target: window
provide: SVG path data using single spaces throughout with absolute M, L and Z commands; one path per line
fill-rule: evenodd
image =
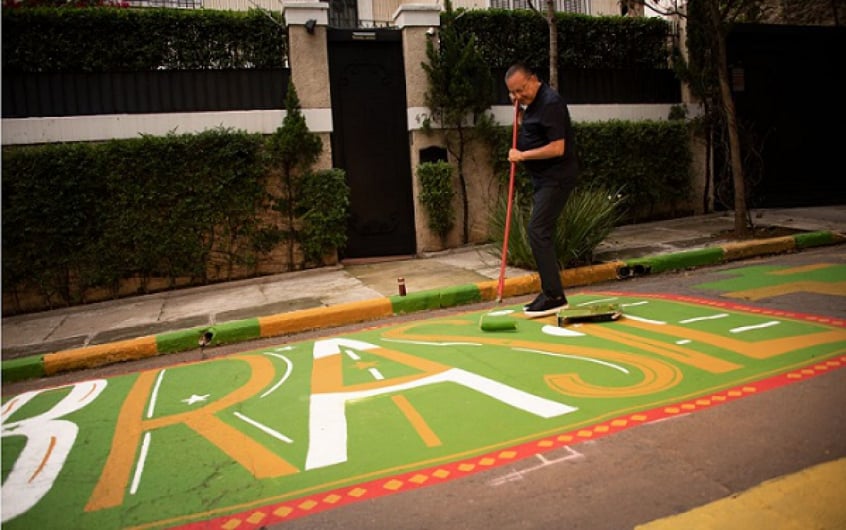
M 589 14 L 588 0 L 555 0 L 555 11 L 576 13 Z M 528 0 L 490 0 L 490 7 L 500 9 L 530 9 Z M 545 10 L 546 0 L 533 0 L 533 4 L 535 8 L 542 11 Z
M 339 28 L 356 28 L 358 25 L 358 19 L 357 4 L 356 0 L 328 0 L 329 5 L 328 18 L 328 22 L 329 26 Z

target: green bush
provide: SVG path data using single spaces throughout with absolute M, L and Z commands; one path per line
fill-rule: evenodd
M 288 51 L 284 23 L 280 13 L 267 13 L 259 10 L 239 11 L 170 9 L 166 8 L 126 9 L 104 7 L 79 9 L 46 7 L 26 8 L 4 8 L 2 12 L 2 68 L 4 73 L 23 72 L 132 72 L 136 71 L 255 68 L 282 68 Z
M 669 28 L 668 21 L 655 17 L 596 16 L 559 12 L 555 14 L 558 33 L 560 68 L 668 68 L 669 50 L 666 44 Z M 477 50 L 492 68 L 504 69 L 517 60 L 542 68 L 549 64 L 549 39 L 546 18 L 528 10 L 489 9 L 481 10 L 458 11 L 454 22 L 458 31 L 475 36 Z
M 302 221 L 302 227 L 300 231 L 301 246 L 307 263 L 321 265 L 326 254 L 331 251 L 343 249 L 347 241 L 347 223 L 349 215 L 350 193 L 344 170 L 338 169 L 329 169 L 305 174 L 302 179 L 301 186 L 299 217 Z
M 129 140 L 115 140 L 98 144 L 60 144 L 4 148 L 2 160 L 3 190 L 3 289 L 9 292 L 26 285 L 37 286 L 43 295 L 56 306 L 84 302 L 84 290 L 89 287 L 117 288 L 119 280 L 139 276 L 143 293 L 146 281 L 153 277 L 191 277 L 195 283 L 205 283 L 207 268 L 213 257 L 222 257 L 231 266 L 249 260 L 249 250 L 258 247 L 250 239 L 260 235 L 257 215 L 265 202 L 263 136 L 217 129 L 194 135 L 147 136 Z
M 626 189 L 627 220 L 632 222 L 675 215 L 678 211 L 687 211 L 692 187 L 690 134 L 687 123 L 683 121 L 642 121 L 638 122 L 612 120 L 587 124 L 583 123 L 575 125 L 581 166 L 581 177 L 586 182 L 609 189 Z
M 625 189 L 624 204 L 625 214 L 621 222 L 635 222 L 675 215 L 679 212 L 688 213 L 692 189 L 690 133 L 688 124 L 682 120 L 664 121 L 630 121 L 612 120 L 603 122 L 580 122 L 574 124 L 580 162 L 580 179 L 582 183 L 610 190 Z M 491 147 L 495 173 L 500 179 L 501 188 L 507 189 L 508 173 L 507 151 L 511 143 L 511 127 L 499 127 L 487 141 Z M 531 179 L 518 163 L 515 179 L 515 189 L 525 207 L 532 194 Z
M 443 161 L 421 163 L 416 170 L 420 185 L 420 194 L 419 198 L 426 211 L 428 220 L 428 228 L 439 237 L 443 243 L 454 226 L 455 218 L 455 211 L 453 202 L 455 195 L 455 189 L 453 183 L 453 166 Z
M 209 283 L 211 270 L 216 280 L 233 278 L 234 268 L 254 267 L 262 256 L 274 251 L 290 235 L 265 219 L 274 199 L 267 191 L 271 170 L 272 137 L 217 128 L 200 134 L 153 136 L 99 143 L 55 144 L 3 148 L 2 165 L 3 184 L 2 279 L 4 292 L 13 294 L 34 286 L 51 307 L 84 303 L 87 288 L 107 288 L 117 297 L 121 281 L 131 278 L 140 280 L 139 294 L 146 292 L 151 279 L 187 280 L 189 285 Z M 321 265 L 326 254 L 345 245 L 349 195 L 343 171 L 336 169 L 303 174 L 293 206 L 300 228 L 295 237 L 307 262 Z M 4 312 L 17 310 L 13 307 L 4 307 Z

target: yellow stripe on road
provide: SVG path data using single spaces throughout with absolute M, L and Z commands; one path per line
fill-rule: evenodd
M 399 395 L 395 395 L 391 398 L 400 409 L 412 425 L 427 447 L 435 447 L 443 444 L 437 435 L 426 422 L 422 415 L 415 409 L 405 396 Z
M 846 282 L 798 281 L 789 283 L 736 291 L 724 294 L 723 296 L 739 299 L 753 300 L 754 301 L 766 298 L 796 293 L 812 293 L 841 296 L 846 296 Z
M 676 530 L 681 529 L 714 530 L 756 528 L 764 528 L 784 530 L 839 530 L 846 527 L 846 457 L 765 482 L 740 494 L 722 499 L 684 513 L 637 526 L 635 530 Z
M 837 265 L 829 263 L 816 263 L 814 264 L 800 266 L 768 272 L 767 274 L 779 276 L 782 275 L 792 275 L 803 274 L 832 267 Z

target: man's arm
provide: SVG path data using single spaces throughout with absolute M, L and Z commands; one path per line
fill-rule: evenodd
M 509 162 L 522 162 L 528 160 L 539 160 L 553 158 L 563 156 L 565 152 L 565 139 L 555 140 L 541 147 L 525 151 L 520 151 L 516 149 L 510 149 L 508 156 Z

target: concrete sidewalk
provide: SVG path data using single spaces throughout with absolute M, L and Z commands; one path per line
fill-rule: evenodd
M 204 331 L 213 331 L 212 345 L 370 320 L 400 313 L 494 299 L 500 264 L 496 247 L 485 245 L 454 249 L 412 258 L 356 263 L 147 295 L 69 308 L 2 318 L 3 379 L 39 376 L 136 358 L 196 348 Z M 846 233 L 846 205 L 822 207 L 754 210 L 755 226 L 795 229 L 796 235 L 731 242 L 718 236 L 734 227 L 733 213 L 726 212 L 618 227 L 596 250 L 596 266 L 564 271 L 565 286 L 571 287 L 618 279 L 636 272 L 658 273 L 668 270 L 708 265 L 744 258 L 842 242 Z M 507 268 L 505 296 L 533 296 L 538 288 L 537 276 L 531 271 Z M 408 296 L 398 297 L 397 279 L 404 277 Z

